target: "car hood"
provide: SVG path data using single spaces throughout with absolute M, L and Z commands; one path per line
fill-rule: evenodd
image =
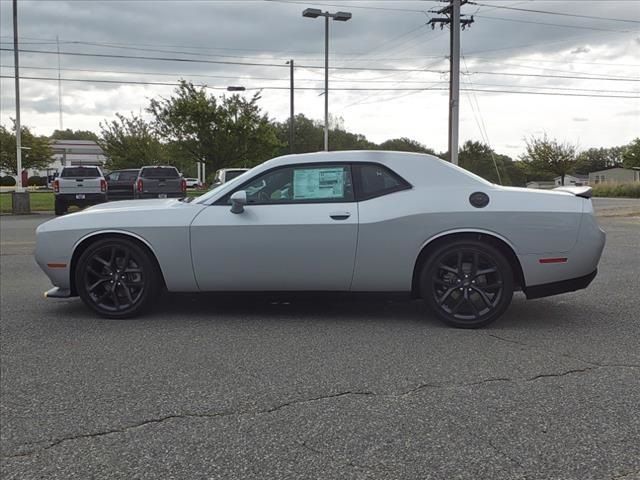
M 93 206 L 84 210 L 55 218 L 40 225 L 37 229 L 38 234 L 48 231 L 65 230 L 91 231 L 106 229 L 121 229 L 129 231 L 135 231 L 140 227 L 184 226 L 189 224 L 198 212 L 207 206 L 184 202 L 177 199 L 152 199 L 148 200 L 115 201 Z

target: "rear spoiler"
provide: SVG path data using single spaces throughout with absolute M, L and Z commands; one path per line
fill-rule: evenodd
M 592 188 L 589 186 L 561 186 L 563 187 L 554 188 L 553 191 L 558 191 L 567 192 L 579 197 L 588 199 L 592 197 Z

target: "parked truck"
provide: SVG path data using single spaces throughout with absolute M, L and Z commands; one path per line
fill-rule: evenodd
M 61 215 L 67 212 L 70 206 L 84 207 L 97 204 L 102 203 L 107 201 L 107 183 L 102 173 L 101 169 L 97 166 L 64 166 L 59 175 L 53 182 L 55 215 Z
M 141 168 L 134 186 L 134 196 L 137 199 L 150 198 L 184 198 L 186 195 L 186 181 L 175 167 L 171 166 L 146 166 Z

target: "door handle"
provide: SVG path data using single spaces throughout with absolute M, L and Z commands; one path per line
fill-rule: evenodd
M 351 214 L 349 213 L 351 212 L 335 212 L 330 214 L 330 217 L 335 220 L 345 220 L 349 218 Z

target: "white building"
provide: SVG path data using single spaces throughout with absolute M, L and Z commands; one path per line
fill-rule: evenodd
M 583 186 L 589 184 L 589 175 L 573 174 L 566 174 L 564 180 L 564 186 Z M 557 175 L 554 179 L 555 186 L 562 186 L 562 177 Z
M 602 183 L 631 183 L 640 182 L 640 168 L 636 167 L 632 168 L 613 167 L 608 169 L 592 172 L 589 173 L 589 181 L 591 185 Z

